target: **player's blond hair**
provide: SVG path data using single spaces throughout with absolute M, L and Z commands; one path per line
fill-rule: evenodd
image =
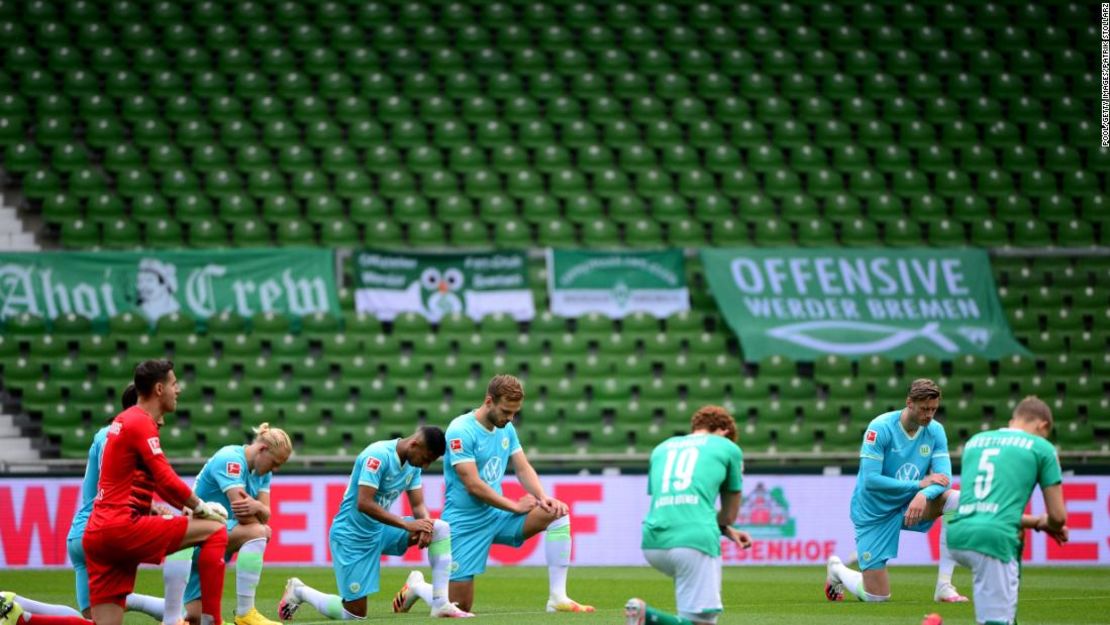
M 254 442 L 265 444 L 276 453 L 283 453 L 290 456 L 293 452 L 291 439 L 285 431 L 279 428 L 272 427 L 267 423 L 263 423 L 252 430 L 255 434 Z
M 1047 422 L 1051 426 L 1053 423 L 1054 419 L 1051 409 L 1046 402 L 1034 395 L 1029 395 L 1019 402 L 1012 413 L 1012 418 L 1027 421 L 1038 420 Z
M 723 407 L 715 405 L 707 405 L 698 409 L 691 417 L 691 431 L 704 430 L 711 432 L 722 430 L 726 432 L 726 437 L 736 443 L 737 437 L 737 430 L 735 421 L 731 414 Z
M 514 376 L 506 374 L 501 374 L 493 377 L 490 381 L 487 388 L 487 394 L 495 404 L 503 399 L 509 401 L 521 401 L 524 397 L 524 393 L 523 386 L 520 380 Z
M 934 380 L 923 378 L 913 380 L 908 392 L 907 398 L 915 402 L 924 400 L 937 399 L 941 399 L 941 390 Z

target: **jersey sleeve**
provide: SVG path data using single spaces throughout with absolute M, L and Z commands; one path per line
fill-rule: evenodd
M 246 491 L 247 487 L 244 477 L 244 472 L 248 470 L 238 458 L 231 454 L 220 453 L 213 457 L 210 462 L 212 478 L 221 492 L 225 494 L 235 488 L 240 488 Z
M 447 452 L 449 463 L 453 466 L 465 462 L 477 462 L 475 455 L 476 449 L 476 441 L 473 433 L 464 427 L 457 426 L 449 428 L 445 436 L 447 440 Z
M 742 477 L 743 467 L 742 450 L 736 444 L 731 444 L 728 453 L 728 468 L 725 482 L 722 489 L 727 492 L 742 492 Z
M 152 420 L 145 418 L 136 418 L 130 420 L 124 430 L 127 434 L 126 441 L 129 448 L 140 457 L 141 461 L 150 471 L 153 477 L 155 490 L 166 502 L 180 509 L 193 493 L 171 467 L 161 448 L 157 429 Z
M 945 474 L 951 482 L 952 474 L 952 465 L 947 443 L 946 434 L 941 424 L 935 422 L 929 426 L 933 429 L 934 437 L 932 455 L 930 459 L 930 471 L 935 474 Z M 949 487 L 933 484 L 922 490 L 928 500 L 936 499 Z
M 1053 447 L 1046 441 L 1042 440 L 1037 443 L 1044 443 L 1036 446 L 1038 450 L 1038 483 L 1042 489 L 1049 486 L 1053 486 L 1062 483 L 1062 476 L 1058 458 Z
M 93 500 L 96 497 L 100 472 L 100 464 L 102 457 L 105 439 L 98 434 L 89 450 L 85 473 L 82 484 L 82 506 L 85 502 Z
M 366 458 L 362 463 L 359 472 L 358 482 L 359 486 L 368 486 L 377 489 L 380 487 L 381 480 L 388 464 L 388 448 L 383 447 L 370 450 Z
M 261 493 L 266 492 L 266 493 L 270 492 L 272 473 L 267 473 L 261 477 L 259 481 L 258 492 Z
M 511 455 L 523 451 L 522 445 L 520 443 L 518 435 L 514 426 L 511 423 L 507 425 L 506 430 L 509 437 L 509 455 Z
M 413 476 L 408 486 L 407 490 L 411 491 L 413 490 L 417 490 L 422 488 L 422 469 L 415 469 L 413 472 Z
M 873 422 L 869 426 L 865 432 L 860 452 L 861 459 L 868 459 L 875 460 L 881 463 L 885 457 L 885 450 L 889 442 L 890 436 L 888 430 Z

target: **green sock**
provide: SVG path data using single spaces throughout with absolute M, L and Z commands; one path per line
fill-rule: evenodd
M 686 619 L 660 611 L 650 607 L 646 607 L 646 614 L 645 623 L 651 625 L 693 625 L 692 622 Z

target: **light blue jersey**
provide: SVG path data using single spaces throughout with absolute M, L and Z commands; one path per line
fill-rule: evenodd
M 446 498 L 443 516 L 451 524 L 455 518 L 482 514 L 490 508 L 488 504 L 470 495 L 455 470 L 456 465 L 468 462 L 475 463 L 481 479 L 497 493 L 502 495 L 502 483 L 510 456 L 522 449 L 513 424 L 509 423 L 503 428 L 488 430 L 477 421 L 475 412 L 471 411 L 454 419 L 446 430 L 447 449 L 445 461 Z
M 194 484 L 194 493 L 203 501 L 220 503 L 231 513 L 231 503 L 227 493 L 236 488 L 242 488 L 248 496 L 257 499 L 261 493 L 270 492 L 271 472 L 259 476 L 249 469 L 245 445 L 229 445 L 218 450 L 206 463 L 198 475 Z M 238 523 L 232 514 L 228 520 L 229 531 Z
M 397 446 L 400 439 L 374 442 L 366 447 L 357 457 L 350 479 L 331 529 L 332 536 L 340 536 L 353 539 L 364 539 L 373 538 L 382 531 L 384 525 L 358 510 L 358 492 L 360 485 L 376 488 L 375 503 L 388 510 L 403 492 L 422 488 L 421 479 L 421 469 L 402 462 L 397 454 Z
M 92 511 L 93 505 L 97 492 L 102 454 L 106 440 L 108 427 L 104 426 L 94 435 L 93 442 L 88 452 L 88 458 L 81 489 L 81 502 L 80 507 L 73 519 L 70 530 L 67 536 L 67 540 L 78 539 L 82 537 L 87 523 Z
M 910 437 L 900 423 L 901 409 L 881 415 L 872 420 L 865 433 L 860 453 L 860 467 L 850 506 L 851 518 L 856 525 L 865 525 L 882 521 L 894 515 L 900 515 L 920 489 L 918 483 L 929 472 L 946 474 L 951 480 L 951 464 L 944 427 L 935 419 Z M 933 485 L 923 490 L 928 499 L 934 499 L 945 491 L 944 487 Z

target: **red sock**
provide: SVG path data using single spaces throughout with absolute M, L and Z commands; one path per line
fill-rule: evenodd
M 32 625 L 94 625 L 93 621 L 75 616 L 51 616 L 39 614 L 31 614 L 25 613 L 20 621 Z
M 225 574 L 225 562 L 224 557 L 228 541 L 227 530 L 222 528 L 207 539 L 200 547 L 198 561 L 201 592 L 202 613 L 213 618 L 213 625 L 221 625 L 221 603 Z

